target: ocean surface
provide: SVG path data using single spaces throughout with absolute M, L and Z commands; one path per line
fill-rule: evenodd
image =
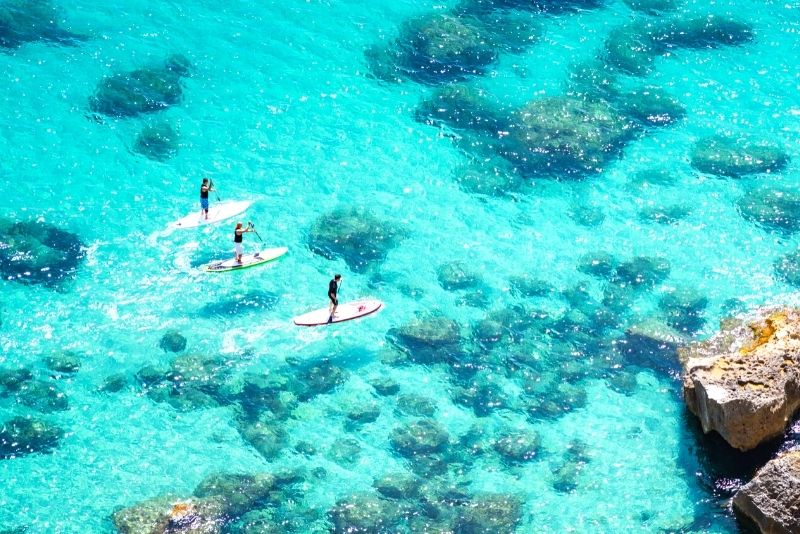
M 494 524 L 492 532 L 739 532 L 727 500 L 747 471 L 728 477 L 713 467 L 708 448 L 682 403 L 676 362 L 632 354 L 631 326 L 672 320 L 687 339 L 708 337 L 725 316 L 768 303 L 792 302 L 793 286 L 774 264 L 799 246 L 794 229 L 753 223 L 742 215 L 741 198 L 764 187 L 793 188 L 800 177 L 800 3 L 777 1 L 661 2 L 653 14 L 635 10 L 643 1 L 576 2 L 573 9 L 555 9 L 552 2 L 484 2 L 473 17 L 495 26 L 492 13 L 517 19 L 530 39 L 522 46 L 495 46 L 492 62 L 462 76 L 415 75 L 404 66 L 394 80 L 378 72 L 369 50 L 414 46 L 403 41 L 410 21 L 460 12 L 455 2 L 371 1 L 55 2 L 52 21 L 78 37 L 35 35 L 0 48 L 0 219 L 55 227 L 75 235 L 82 243 L 70 275 L 52 283 L 35 272 L 0 280 L 0 369 L 28 369 L 27 383 L 0 390 L 0 423 L 22 416 L 55 425 L 64 433 L 52 448 L 0 458 L 0 530 L 27 526 L 29 533 L 114 533 L 113 512 L 162 494 L 188 497 L 204 478 L 215 473 L 298 472 L 296 482 L 263 507 L 278 526 L 248 525 L 246 517 L 226 526 L 227 532 L 344 532 L 336 506 L 357 493 L 411 510 L 373 532 L 482 532 L 485 524 L 461 510 L 489 495 L 515 503 L 508 522 Z M 640 127 L 592 172 L 562 176 L 515 169 L 513 158 L 492 153 L 486 134 L 419 116 L 419 104 L 456 82 L 490 96 L 500 114 L 534 99 L 574 97 L 570 82 L 582 65 L 605 64 L 604 42 L 621 29 L 635 32 L 666 20 L 694 20 L 711 14 L 748 25 L 746 42 L 665 47 L 641 75 L 613 71 L 619 88 L 658 87 L 685 110 L 672 124 Z M 202 274 L 200 265 L 232 256 L 233 220 L 196 230 L 169 230 L 167 224 L 198 209 L 198 188 L 202 177 L 212 178 L 221 199 L 255 202 L 239 220 L 253 222 L 263 242 L 247 233 L 246 250 L 286 245 L 289 254 L 265 266 L 224 274 Z M 783 160 L 769 169 L 736 175 L 700 171 L 691 163 L 694 144 L 715 134 L 780 147 Z M 149 67 L 182 90 L 164 109 L 118 114 L 95 104 L 105 79 Z M 296 328 L 291 317 L 327 305 L 327 284 L 335 272 L 344 275 L 339 299 L 381 298 L 385 308 L 368 318 L 323 328 Z M 416 457 L 398 444 L 398 431 L 421 420 L 433 420 L 446 439 Z M 385 498 L 372 487 L 376 478 L 415 473 L 430 497 Z M 168 123 L 177 139 L 166 156 L 145 157 L 135 141 L 143 127 Z M 256 447 L 245 429 L 258 420 L 275 429 L 273 448 Z M 655 257 L 659 274 L 635 272 L 625 285 L 624 262 Z M 0 20 L 33 9 L 41 3 L 0 0 Z M 178 357 L 196 374 L 197 389 L 167 371 Z M 79 362 L 79 370 L 55 370 L 46 358 L 66 353 Z M 188 72 L 174 78 L 163 62 L 176 53 L 188 60 Z M 422 321 L 446 339 L 422 340 L 407 333 Z M 534 442 L 528 454 L 502 453 L 517 435 Z M 247 399 L 266 376 L 282 384 L 263 398 Z M 607 273 L 577 267 L 602 251 Z M 664 296 L 689 293 L 692 305 L 667 307 Z M 178 332 L 186 348 L 162 343 L 162 335 Z M 150 382 L 142 377 L 147 366 L 162 373 Z M 365 220 L 355 245 L 345 237 Z M 448 508 L 454 519 L 424 510 Z M 624 292 L 620 307 L 608 296 Z M 319 241 L 337 230 L 344 238 Z M 118 387 L 102 387 L 114 375 Z

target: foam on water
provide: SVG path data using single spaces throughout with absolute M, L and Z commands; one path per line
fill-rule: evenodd
M 493 410 L 484 418 L 452 400 L 452 378 L 440 366 L 388 365 L 387 333 L 422 313 L 439 312 L 460 322 L 465 333 L 490 310 L 530 302 L 510 292 L 510 277 L 525 273 L 566 290 L 581 281 L 599 299 L 603 285 L 574 269 L 585 252 L 609 251 L 623 261 L 636 256 L 663 256 L 672 264 L 668 280 L 634 300 L 632 315 L 645 316 L 656 308 L 659 294 L 670 287 L 693 286 L 710 300 L 702 334 L 712 333 L 730 298 L 749 306 L 792 299 L 792 288 L 773 276 L 773 261 L 798 246 L 797 238 L 767 232 L 741 218 L 734 204 L 746 190 L 765 182 L 795 185 L 800 174 L 800 94 L 795 73 L 800 11 L 789 2 L 688 2 L 680 12 L 733 14 L 754 25 L 756 40 L 745 46 L 673 51 L 645 78 L 624 83 L 662 85 L 687 108 L 686 119 L 633 140 L 603 173 L 575 183 L 535 179 L 519 193 L 498 197 L 470 194 L 454 178 L 475 156 L 455 145 L 450 131 L 414 122 L 414 108 L 433 89 L 410 81 L 390 85 L 371 77 L 363 52 L 370 45 L 395 39 L 405 19 L 450 8 L 453 3 L 383 2 L 154 3 L 136 2 L 62 5 L 64 25 L 91 38 L 74 48 L 33 42 L 1 54 L 3 91 L 0 95 L 0 217 L 43 220 L 79 235 L 89 250 L 75 278 L 58 290 L 3 280 L 0 301 L 0 367 L 29 366 L 46 379 L 42 356 L 65 348 L 83 354 L 81 371 L 58 382 L 69 397 L 70 409 L 45 416 L 68 431 L 54 452 L 0 460 L 0 529 L 31 524 L 31 532 L 111 532 L 111 512 L 165 492 L 187 496 L 203 477 L 217 471 L 259 472 L 298 466 L 326 469 L 326 477 L 306 478 L 299 507 L 324 511 L 345 495 L 370 489 L 374 478 L 408 467 L 387 442 L 394 427 L 418 418 L 398 411 L 394 397 L 377 396 L 367 380 L 387 376 L 400 384 L 400 392 L 434 399 L 436 416 L 454 442 L 483 428 L 492 434 L 508 428 L 535 430 L 542 437 L 541 454 L 533 462 L 509 466 L 492 454 L 477 454 L 457 480 L 472 492 L 503 492 L 521 495 L 524 505 L 518 532 L 736 531 L 730 515 L 694 473 L 702 469 L 674 379 L 654 371 L 633 367 L 637 387 L 630 395 L 617 394 L 602 378 L 582 381 L 586 404 L 558 418 L 532 420 L 519 410 Z M 223 354 L 234 374 L 288 372 L 328 359 L 350 372 L 344 385 L 300 404 L 285 425 L 291 445 L 275 460 L 264 459 L 237 433 L 235 410 L 227 407 L 182 412 L 148 398 L 132 377 L 142 366 L 171 360 L 157 345 L 166 330 L 178 330 L 188 339 L 188 354 Z M 611 29 L 627 24 L 632 12 L 621 2 L 609 2 L 604 9 L 540 16 L 541 36 L 523 54 L 503 54 L 487 75 L 473 82 L 511 108 L 535 97 L 563 94 L 570 67 L 594 58 Z M 158 63 L 172 53 L 182 53 L 194 64 L 180 104 L 158 114 L 180 130 L 180 150 L 165 164 L 132 153 L 136 133 L 154 117 L 93 120 L 87 102 L 102 77 Z M 250 199 L 256 202 L 242 219 L 255 222 L 267 246 L 289 246 L 289 253 L 273 265 L 225 276 L 204 276 L 196 266 L 231 254 L 231 223 L 192 231 L 165 232 L 166 224 L 196 209 L 196 192 L 201 176 L 211 176 L 224 200 Z M 403 228 L 404 237 L 371 272 L 353 273 L 343 260 L 327 260 L 308 249 L 308 232 L 318 217 L 338 207 L 363 207 Z M 782 172 L 732 180 L 702 175 L 691 168 L 689 153 L 697 139 L 720 132 L 771 140 L 783 146 L 792 160 Z M 333 272 L 344 272 L 341 298 L 380 297 L 386 308 L 369 319 L 326 329 L 296 329 L 290 317 L 325 304 L 325 285 Z M 480 271 L 487 294 L 484 307 L 438 285 L 437 267 L 458 260 Z M 586 444 L 587 457 L 573 491 L 557 492 L 552 483 L 565 451 L 575 438 Z M 274 305 L 233 314 L 203 313 L 204 307 L 240 298 L 254 290 L 278 295 Z M 642 208 L 678 205 L 689 214 L 669 225 L 641 220 Z M 354 428 L 345 422 L 348 408 L 368 402 L 381 408 L 377 421 Z M 352 465 L 330 459 L 339 438 L 357 438 L 362 450 Z M 600 209 L 606 218 L 596 227 L 583 226 L 567 215 L 583 205 Z M 129 375 L 129 385 L 116 395 L 96 392 L 103 379 L 117 372 Z M 649 169 L 668 170 L 672 184 L 638 184 L 634 174 Z M 496 378 L 509 398 L 521 397 L 519 382 L 512 372 Z M 0 420 L 34 411 L 0 397 Z M 556 314 L 565 311 L 564 300 L 541 298 L 532 304 Z M 313 443 L 320 453 L 307 458 L 292 449 L 298 441 Z M 306 525 L 313 532 L 328 529 L 324 514 Z

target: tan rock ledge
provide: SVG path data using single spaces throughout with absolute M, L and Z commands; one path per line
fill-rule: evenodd
M 717 431 L 732 447 L 745 451 L 782 435 L 800 405 L 800 309 L 764 309 L 747 319 L 724 321 L 720 332 L 708 340 L 680 349 L 679 354 L 683 367 L 683 387 L 684 399 L 690 411 L 700 419 L 704 432 Z
M 775 534 L 800 534 L 800 450 L 794 450 L 780 455 L 766 464 L 749 483 L 742 487 L 733 498 L 734 510 L 752 520 L 762 533 Z

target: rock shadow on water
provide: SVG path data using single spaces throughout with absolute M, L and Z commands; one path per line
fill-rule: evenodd
M 231 316 L 237 316 L 254 312 L 272 310 L 280 299 L 280 296 L 271 292 L 260 290 L 250 290 L 244 293 L 237 294 L 227 299 L 206 304 L 198 311 L 201 316 L 209 318 Z
M 53 289 L 58 289 L 60 284 L 75 275 L 85 255 L 85 247 L 77 235 L 58 228 L 41 220 L 16 222 L 0 218 L 0 274 L 3 278 L 26 284 L 40 285 Z
M 112 117 L 123 118 L 161 111 L 179 103 L 184 95 L 180 80 L 189 75 L 191 67 L 189 60 L 183 56 L 177 54 L 168 57 L 162 65 L 147 66 L 125 73 L 118 73 L 103 79 L 98 85 L 94 95 L 89 100 L 90 111 Z
M 355 272 L 364 272 L 370 267 L 382 262 L 390 250 L 397 246 L 404 237 L 404 231 L 393 222 L 380 219 L 369 211 L 361 208 L 342 208 L 335 209 L 316 220 L 309 231 L 307 241 L 309 249 L 313 252 L 328 259 L 342 259 Z
M 62 28 L 58 23 L 62 18 L 57 8 L 48 0 L 5 0 L 0 3 L 0 48 L 15 49 L 26 43 L 42 41 L 59 45 L 76 46 L 89 38 L 87 36 L 71 32 Z
M 154 161 L 164 162 L 172 158 L 177 154 L 179 147 L 179 132 L 168 122 L 159 122 L 145 125 L 138 135 L 134 143 L 133 151 L 146 157 Z

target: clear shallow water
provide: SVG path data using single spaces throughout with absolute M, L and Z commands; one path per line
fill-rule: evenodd
M 367 380 L 386 375 L 399 382 L 402 394 L 419 394 L 436 400 L 438 420 L 455 442 L 483 427 L 493 437 L 503 428 L 537 430 L 542 452 L 535 461 L 509 467 L 492 454 L 476 455 L 461 474 L 448 478 L 472 491 L 518 494 L 523 503 L 518 532 L 736 531 L 727 510 L 701 483 L 694 436 L 686 426 L 676 381 L 653 370 L 632 368 L 638 386 L 630 396 L 613 392 L 602 378 L 582 380 L 586 405 L 558 418 L 530 420 L 519 410 L 494 410 L 485 418 L 452 400 L 452 378 L 443 366 L 388 366 L 386 334 L 421 312 L 437 310 L 468 328 L 492 310 L 526 301 L 509 291 L 509 278 L 524 272 L 564 290 L 581 281 L 599 298 L 603 285 L 574 269 L 582 254 L 605 249 L 621 258 L 661 255 L 672 263 L 669 279 L 635 301 L 629 323 L 652 312 L 662 291 L 671 287 L 696 286 L 709 300 L 705 333 L 712 332 L 728 299 L 738 298 L 748 306 L 791 299 L 792 288 L 773 276 L 773 260 L 797 247 L 796 239 L 768 233 L 739 217 L 734 202 L 748 189 L 762 182 L 795 184 L 798 177 L 800 113 L 796 67 L 800 10 L 791 4 L 745 2 L 691 3 L 681 8 L 690 13 L 732 13 L 752 24 L 757 38 L 752 44 L 701 51 L 683 50 L 661 59 L 644 82 L 664 87 L 687 108 L 686 119 L 634 141 L 602 174 L 574 183 L 538 179 L 512 197 L 490 197 L 464 192 L 454 179 L 469 159 L 441 129 L 414 122 L 414 108 L 432 89 L 413 82 L 386 85 L 369 76 L 363 50 L 378 41 L 393 39 L 405 19 L 451 6 L 405 2 L 333 2 L 157 4 L 127 1 L 124 6 L 77 4 L 62 8 L 69 28 L 92 36 L 77 48 L 30 43 L 1 56 L 0 215 L 12 219 L 40 218 L 79 235 L 89 251 L 75 278 L 58 291 L 2 281 L 1 367 L 27 366 L 46 379 L 42 356 L 64 348 L 83 354 L 81 371 L 58 383 L 69 397 L 70 409 L 45 416 L 68 432 L 54 452 L 0 461 L 0 528 L 29 524 L 32 532 L 110 532 L 113 510 L 166 492 L 187 496 L 204 476 L 217 471 L 259 472 L 288 467 L 325 468 L 327 477 L 305 479 L 300 508 L 324 511 L 349 493 L 369 490 L 375 478 L 408 467 L 387 441 L 393 428 L 418 418 L 396 411 L 397 398 L 377 396 Z M 187 353 L 225 356 L 233 373 L 285 373 L 287 358 L 308 366 L 327 357 L 351 374 L 336 391 L 300 404 L 285 425 L 289 444 L 277 458 L 268 461 L 239 437 L 232 407 L 181 412 L 149 399 L 135 384 L 114 395 L 95 392 L 110 373 L 134 374 L 144 365 L 171 361 L 157 345 L 163 333 L 174 328 L 188 339 Z M 487 75 L 472 82 L 511 106 L 537 96 L 562 94 L 569 66 L 594 56 L 610 30 L 627 22 L 631 11 L 618 1 L 585 13 L 542 16 L 541 39 L 522 54 L 503 54 Z M 194 65 L 180 104 L 158 114 L 178 126 L 182 146 L 174 158 L 161 164 L 130 152 L 137 132 L 150 118 L 87 120 L 87 101 L 102 76 L 159 62 L 172 53 L 184 53 Z M 291 253 L 274 265 L 229 276 L 203 277 L 192 266 L 229 251 L 229 224 L 194 232 L 164 232 L 167 223 L 193 209 L 200 176 L 212 176 L 224 199 L 247 198 L 258 201 L 248 214 L 269 246 L 288 245 Z M 376 269 L 390 284 L 312 253 L 306 245 L 309 228 L 319 216 L 337 206 L 362 206 L 405 229 L 405 237 Z M 792 160 L 781 173 L 730 180 L 698 174 L 688 163 L 694 141 L 720 131 L 769 139 L 782 145 Z M 332 272 L 344 272 L 343 298 L 370 295 L 383 299 L 387 308 L 371 319 L 318 331 L 293 328 L 291 316 L 324 304 L 325 285 Z M 486 308 L 462 305 L 463 293 L 446 291 L 437 283 L 437 266 L 457 259 L 480 269 L 488 292 Z M 199 309 L 257 289 L 280 296 L 274 307 L 233 316 L 203 315 Z M 587 459 L 571 492 L 555 491 L 552 482 L 565 448 L 575 438 L 587 444 Z M 672 225 L 643 222 L 638 212 L 650 205 L 683 205 L 690 213 Z M 378 419 L 353 431 L 344 422 L 348 407 L 374 401 L 382 411 Z M 329 458 L 336 439 L 355 437 L 363 449 L 354 464 L 341 466 Z M 638 170 L 665 168 L 676 178 L 673 185 L 637 186 L 631 178 Z M 581 226 L 566 214 L 584 204 L 602 210 L 606 217 L 598 227 Z M 10 398 L 0 399 L 0 418 L 37 413 Z M 520 397 L 521 380 L 512 373 L 496 378 L 509 399 Z M 562 298 L 526 302 L 559 313 L 566 308 Z M 319 453 L 307 458 L 292 450 L 297 441 L 314 442 Z M 323 513 L 305 528 L 323 532 L 328 526 Z

